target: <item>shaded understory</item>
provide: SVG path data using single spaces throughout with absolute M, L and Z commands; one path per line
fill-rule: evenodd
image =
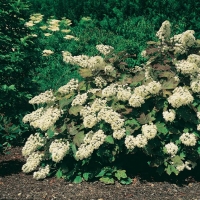
M 120 200 L 124 199 L 145 200 L 153 199 L 155 200 L 159 199 L 180 200 L 184 199 L 185 200 L 191 199 L 196 200 L 200 199 L 200 173 L 198 173 L 199 169 L 197 168 L 191 172 L 187 172 L 178 177 L 174 176 L 158 176 L 153 170 L 139 164 L 137 170 L 131 175 L 133 183 L 129 185 L 121 185 L 117 182 L 113 185 L 106 185 L 98 181 L 92 182 L 85 182 L 77 184 L 67 182 L 62 179 L 57 179 L 53 177 L 41 181 L 37 181 L 33 179 L 31 174 L 25 174 L 21 172 L 21 168 L 25 161 L 21 155 L 21 147 L 17 147 L 10 150 L 11 153 L 6 155 L 0 155 L 0 200 L 5 199 L 11 200 L 14 199 L 33 199 L 37 200 L 41 199 L 50 200 L 54 199 L 81 200 L 87 199 L 92 200 Z

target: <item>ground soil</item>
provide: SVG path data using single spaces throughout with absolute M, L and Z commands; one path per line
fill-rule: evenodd
M 0 200 L 4 199 L 9 200 L 18 199 L 22 200 L 26 199 L 43 200 L 52 200 L 56 199 L 61 200 L 65 199 L 68 200 L 136 200 L 166 200 L 164 199 L 173 200 L 200 200 L 200 177 L 198 173 L 199 169 L 189 174 L 185 174 L 178 178 L 171 177 L 166 178 L 166 176 L 160 177 L 152 174 L 148 171 L 142 173 L 136 174 L 132 177 L 133 183 L 129 185 L 121 185 L 117 182 L 113 185 L 106 185 L 98 181 L 92 182 L 83 182 L 79 184 L 70 183 L 62 179 L 57 179 L 54 177 L 39 181 L 33 179 L 31 174 L 29 175 L 22 173 L 21 168 L 25 161 L 21 154 L 21 147 L 16 147 L 11 149 L 10 150 L 10 154 L 0 155 Z

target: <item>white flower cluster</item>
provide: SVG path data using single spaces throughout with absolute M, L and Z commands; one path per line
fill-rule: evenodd
M 109 107 L 105 107 L 101 109 L 97 116 L 98 120 L 101 121 L 99 120 L 104 120 L 105 122 L 110 124 L 113 131 L 121 129 L 124 125 L 124 119 L 121 119 L 121 115 L 118 113 L 114 111 L 113 110 L 113 109 Z
M 39 13 L 34 13 L 36 14 L 32 14 L 30 17 L 30 21 L 26 22 L 25 25 L 25 26 L 30 27 L 31 27 L 38 23 L 42 21 L 43 17 L 44 16 Z
M 132 88 L 128 87 L 125 86 L 119 85 L 117 89 L 117 99 L 122 101 L 126 101 L 130 99 L 131 95 L 131 89 Z
M 85 55 L 73 56 L 72 56 L 70 52 L 64 51 L 63 54 L 63 61 L 67 63 L 69 63 L 73 65 L 77 65 L 82 67 L 83 68 L 87 68 L 93 71 L 100 70 L 104 70 L 105 66 L 107 65 L 103 58 L 100 56 L 94 56 L 90 57 Z
M 145 86 L 147 87 L 147 91 L 151 94 L 154 95 L 159 93 L 162 87 L 162 86 L 159 82 L 153 81 L 147 84 L 149 85 Z
M 175 43 L 174 50 L 175 50 L 175 54 L 183 54 L 187 51 L 188 47 L 190 47 L 194 45 L 195 44 L 195 40 L 194 33 L 196 33 L 192 30 L 188 30 L 186 31 L 181 34 L 176 35 L 169 39 L 173 43 Z
M 24 123 L 31 122 L 36 120 L 42 116 L 44 112 L 44 108 L 42 107 L 38 109 L 29 114 L 25 115 L 22 120 Z
M 36 135 L 31 134 L 27 140 L 23 148 L 22 149 L 22 155 L 26 157 L 33 153 L 34 151 L 43 146 L 46 144 L 46 140 L 45 138 L 40 136 L 39 133 L 34 134 Z
M 48 56 L 54 53 L 53 51 L 49 50 L 45 50 L 47 49 L 43 50 L 42 55 L 43 56 Z
M 200 56 L 196 54 L 190 54 L 187 59 L 187 61 L 191 63 L 195 63 L 199 69 L 200 67 Z
M 41 154 L 38 152 L 32 152 L 34 153 L 30 154 L 26 161 L 26 162 L 22 167 L 22 171 L 25 173 L 29 173 L 35 170 L 38 166 L 42 160 L 42 159 L 44 155 L 45 154 Z
M 97 124 L 98 120 L 95 114 L 91 114 L 86 116 L 83 118 L 83 124 L 85 128 L 91 128 Z
M 191 83 L 190 81 L 190 86 L 193 92 L 195 93 L 199 93 L 200 91 L 200 80 L 198 79 L 192 79 Z
M 193 167 L 194 169 L 197 164 L 196 162 L 193 162 L 189 160 L 184 163 L 180 165 L 177 165 L 176 168 L 178 171 L 183 171 L 186 167 L 187 170 L 191 170 Z
M 157 129 L 156 124 L 155 126 L 152 122 L 151 124 L 146 124 L 142 126 L 142 132 L 145 137 L 149 140 L 154 138 L 155 137 L 157 133 Z
M 99 88 L 92 88 L 88 90 L 88 93 L 96 94 L 98 92 L 102 90 Z
M 72 102 L 72 104 L 70 105 L 74 106 L 78 105 L 82 105 L 86 102 L 87 98 L 88 98 L 87 93 L 83 93 L 85 94 L 78 94 Z
M 106 80 L 101 77 L 102 76 L 99 76 L 95 77 L 95 85 L 100 88 L 102 88 L 107 85 L 107 84 Z
M 127 135 L 125 139 L 125 146 L 128 148 L 126 149 L 133 150 L 135 147 L 142 148 L 146 146 L 148 142 L 146 137 L 144 135 L 140 134 L 139 134 L 135 137 L 131 135 Z
M 60 139 L 55 139 L 51 144 L 49 148 L 49 152 L 52 154 L 52 160 L 57 163 L 61 161 L 67 153 L 70 147 L 70 145 L 68 141 L 63 141 Z
M 66 35 L 66 36 L 62 38 L 69 40 L 75 39 L 73 40 L 78 41 L 80 39 L 72 35 Z
M 39 128 L 43 131 L 45 131 L 51 127 L 57 121 L 61 115 L 63 111 L 51 106 L 52 107 L 50 107 L 46 109 L 41 108 L 35 111 L 30 114 L 26 115 L 23 119 L 23 121 L 24 123 L 29 122 L 31 123 L 29 124 L 35 128 Z
M 49 91 L 45 91 L 45 92 L 40 94 L 36 96 L 30 100 L 29 101 L 30 104 L 37 104 L 50 103 L 54 102 L 56 98 L 54 96 L 52 90 L 47 90 Z
M 112 65 L 106 65 L 104 69 L 105 74 L 107 74 L 107 75 L 113 72 L 115 69 Z
M 144 101 L 149 95 L 153 95 L 158 94 L 162 87 L 162 86 L 159 82 L 153 81 L 149 83 L 146 86 L 144 85 L 139 86 L 134 89 L 134 93 L 131 96 L 129 100 L 129 104 L 133 107 L 139 107 L 146 101 Z
M 194 30 L 188 30 L 186 31 L 182 34 L 182 35 L 180 39 L 180 43 L 184 46 L 186 47 L 190 47 L 194 45 L 195 44 L 195 40 L 196 40 L 194 36 L 195 33 Z
M 89 70 L 90 68 L 92 71 L 96 70 L 94 71 L 99 70 L 104 70 L 104 69 L 106 65 L 105 61 L 104 60 L 101 56 L 93 56 L 95 57 L 90 57 L 88 61 L 89 66 Z
M 169 121 L 170 122 L 174 121 L 176 114 L 175 110 L 171 109 L 168 110 L 170 111 L 165 111 L 161 114 L 163 114 L 163 119 L 164 117 L 165 121 Z
M 169 143 L 165 145 L 165 147 L 168 155 L 169 154 L 172 156 L 176 155 L 176 154 L 178 150 L 178 146 L 172 142 Z
M 194 98 L 193 97 L 190 93 L 188 89 L 185 87 L 178 87 L 173 90 L 173 94 L 167 99 L 170 104 L 175 108 L 179 108 L 180 106 L 189 104 L 189 103 L 193 102 Z
M 93 103 L 92 102 L 91 108 L 93 112 L 97 112 L 101 110 L 101 109 L 105 107 L 107 102 L 106 99 L 104 99 L 96 98 Z
M 124 133 L 126 133 L 126 129 L 125 128 L 121 128 L 123 129 L 114 130 L 113 134 L 113 138 L 117 139 L 118 140 L 122 139 L 126 134 Z
M 96 111 L 97 112 L 103 108 L 106 104 L 106 100 L 100 99 L 101 98 L 96 98 L 92 104 L 91 106 L 86 106 L 81 109 L 80 114 L 82 117 L 83 115 L 83 123 L 84 127 L 91 128 L 96 125 L 96 124 L 99 120 L 96 115 Z
M 102 90 L 102 97 L 110 97 L 116 95 L 117 90 L 117 86 L 119 85 L 116 84 L 112 84 L 108 86 Z
M 48 20 L 48 25 L 49 23 L 48 29 L 54 32 L 55 31 L 59 31 L 60 30 L 59 25 L 60 20 L 55 19 L 52 19 Z
M 97 149 L 104 143 L 106 136 L 102 130 L 98 130 L 98 131 L 94 133 L 91 131 L 87 134 L 86 135 L 84 139 L 84 143 L 79 146 L 78 151 L 77 150 L 75 157 L 79 160 L 83 160 L 84 158 L 88 158 L 92 154 L 95 149 Z
M 195 134 L 191 133 L 184 133 L 179 137 L 181 138 L 179 138 L 182 143 L 187 146 L 195 146 L 197 141 L 196 138 Z
M 58 93 L 59 92 L 62 94 L 70 94 L 68 93 L 75 91 L 73 90 L 77 90 L 78 86 L 78 80 L 72 79 L 66 84 L 67 85 L 62 86 L 58 89 Z
M 136 94 L 132 94 L 129 100 L 129 104 L 133 107 L 141 107 L 141 106 L 145 101 L 144 102 L 144 97 L 141 96 Z
M 89 115 L 95 115 L 96 113 L 94 112 L 97 112 L 93 110 L 90 106 L 87 105 L 83 107 L 80 111 L 80 115 L 84 117 L 88 116 Z
M 90 67 L 88 65 L 89 56 L 86 55 L 72 56 L 70 52 L 66 51 L 61 52 L 63 53 L 63 61 L 67 63 L 69 63 L 73 65 L 77 65 L 83 67 L 81 68 L 86 68 Z
M 47 165 L 43 168 L 39 168 L 39 170 L 38 171 L 33 173 L 33 178 L 37 180 L 43 179 L 46 178 L 47 174 L 48 175 L 50 171 L 49 165 Z
M 200 80 L 199 82 L 200 76 L 200 56 L 195 54 L 190 54 L 192 55 L 189 55 L 187 59 L 189 63 L 190 62 L 193 63 L 197 65 L 197 69 L 196 73 L 190 74 L 190 80 L 191 78 L 190 86 L 193 92 L 198 93 L 200 92 Z
M 159 30 L 156 34 L 157 37 L 163 42 L 167 41 L 168 40 L 169 40 L 171 32 L 171 27 L 170 29 L 171 25 L 170 22 L 166 20 L 166 21 L 163 22 L 162 25 Z
M 101 53 L 104 55 L 107 55 L 111 53 L 112 51 L 113 53 L 114 48 L 111 46 L 100 44 L 101 45 L 96 45 L 96 49 Z
M 196 64 L 188 61 L 186 60 L 181 60 L 179 61 L 175 64 L 177 71 L 181 72 L 183 74 L 189 74 L 189 75 L 194 73 L 197 72 L 198 68 Z

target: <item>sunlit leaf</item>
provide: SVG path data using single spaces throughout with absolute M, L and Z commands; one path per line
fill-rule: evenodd
M 142 113 L 138 119 L 137 117 L 137 121 L 141 124 L 146 124 L 155 120 L 155 118 L 151 116 L 151 114 L 150 113 L 146 115 L 143 113 Z
M 74 180 L 73 179 L 73 183 L 81 183 L 82 181 L 82 177 L 80 176 L 76 176 Z
M 79 147 L 81 144 L 82 142 L 83 144 L 83 140 L 85 136 L 84 131 L 82 131 L 78 133 L 74 136 L 73 140 L 74 144 L 75 144 Z
M 108 135 L 105 139 L 106 142 L 110 144 L 114 144 L 114 140 L 112 136 L 110 135 Z
M 109 177 L 102 177 L 101 176 L 100 181 L 106 184 L 114 184 L 114 179 Z
M 167 134 L 169 132 L 165 124 L 166 123 L 163 123 L 157 122 L 156 125 L 158 132 L 165 134 Z
M 77 116 L 78 116 L 78 114 L 81 110 L 83 107 L 84 106 L 78 105 L 76 106 L 72 106 L 69 110 L 69 114 L 71 114 Z
M 115 177 L 119 180 L 123 178 L 127 178 L 126 170 L 117 170 L 115 173 Z
M 56 176 L 58 179 L 62 177 L 63 175 L 61 169 L 60 169 L 56 172 Z

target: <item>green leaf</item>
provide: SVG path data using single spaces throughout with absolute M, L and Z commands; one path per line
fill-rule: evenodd
M 83 107 L 84 106 L 78 105 L 76 106 L 72 106 L 69 110 L 69 114 L 71 114 L 75 116 L 78 116 L 78 114 L 81 110 Z
M 11 85 L 7 88 L 10 90 L 16 91 L 15 85 Z
M 106 142 L 110 144 L 114 144 L 114 140 L 112 136 L 110 135 L 108 135 L 105 139 Z
M 198 147 L 197 151 L 200 156 L 200 147 Z
M 115 177 L 119 180 L 122 178 L 127 178 L 126 171 L 127 170 L 117 170 L 115 173 Z
M 109 177 L 102 177 L 101 176 L 100 181 L 106 184 L 114 184 L 114 179 Z
M 164 123 L 157 122 L 155 125 L 156 125 L 158 132 L 165 134 L 169 133 L 168 132 L 168 129 L 166 127 Z
M 48 137 L 51 138 L 54 136 L 54 130 L 53 132 L 50 128 L 47 132 Z
M 100 173 L 95 176 L 96 177 L 103 177 L 105 174 L 107 170 L 105 170 L 104 168 L 99 172 Z
M 150 113 L 146 115 L 143 113 L 142 113 L 138 119 L 137 117 L 137 121 L 141 123 L 139 124 L 148 124 L 148 123 L 153 121 L 156 119 L 150 115 L 152 114 Z
M 183 159 L 184 159 L 186 155 L 182 152 L 180 154 L 180 158 Z
M 180 82 L 175 81 L 174 78 L 172 78 L 168 80 L 164 82 L 163 81 L 162 88 L 162 89 L 166 89 L 164 90 L 169 89 L 173 89 L 177 87 L 179 83 Z
M 135 125 L 140 126 L 140 125 L 137 120 L 133 119 L 129 119 L 131 120 L 126 120 L 125 123 L 125 125 L 132 125 L 130 126 Z
M 73 179 L 73 183 L 81 183 L 82 181 L 82 177 L 80 176 L 76 176 L 74 180 Z
M 168 175 L 171 175 L 172 171 L 171 172 L 171 167 L 170 166 L 172 165 L 168 165 L 168 166 L 165 170 Z
M 182 161 L 180 156 L 177 155 L 171 158 L 172 162 L 173 160 L 173 165 L 177 166 L 178 165 L 182 165 L 183 163 L 183 161 Z
M 124 185 L 127 185 L 132 183 L 132 179 L 128 177 L 124 179 L 119 180 L 121 181 L 119 182 Z
M 60 169 L 56 172 L 56 176 L 58 179 L 62 177 L 63 175 L 61 169 Z
M 84 174 L 83 172 L 83 177 L 87 182 L 90 177 L 91 173 L 85 172 Z
M 74 143 L 70 143 L 71 148 L 73 153 L 73 158 L 74 156 L 75 160 L 77 160 L 75 156 L 77 151 L 76 145 Z
M 73 140 L 74 144 L 75 144 L 79 147 L 83 142 L 83 140 L 85 136 L 84 131 L 82 131 L 78 133 L 74 136 Z
M 78 128 L 78 126 L 74 125 L 76 123 L 72 122 L 69 124 L 68 125 L 67 129 L 68 127 L 68 131 L 70 135 L 74 135 L 78 134 L 79 131 L 77 130 Z
M 83 81 L 79 83 L 78 90 L 82 91 L 86 91 L 87 87 L 86 89 L 86 85 L 85 81 Z
M 59 105 L 61 109 L 65 106 L 70 104 L 73 100 L 73 99 L 72 95 L 73 97 L 73 94 L 71 92 L 68 97 L 68 95 L 63 98 L 60 100 L 59 101 Z M 70 97 L 71 97 L 72 97 L 71 99 Z

